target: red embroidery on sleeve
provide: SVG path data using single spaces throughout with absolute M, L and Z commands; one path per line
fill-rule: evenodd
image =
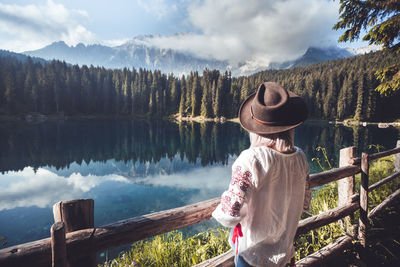
M 231 186 L 232 185 L 239 184 L 240 189 L 245 192 L 246 192 L 250 184 L 250 180 L 252 176 L 251 172 L 249 171 L 245 171 L 243 174 L 241 171 L 241 167 L 239 166 L 238 165 L 232 174 Z
M 238 217 L 242 206 L 242 202 L 244 201 L 244 194 L 250 186 L 250 179 L 252 176 L 251 172 L 249 171 L 242 172 L 240 166 L 237 166 L 232 174 L 231 184 L 233 187 L 222 196 L 221 203 L 222 211 L 225 213 L 230 215 L 234 217 Z

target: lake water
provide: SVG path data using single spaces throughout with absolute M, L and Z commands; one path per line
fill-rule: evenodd
M 97 226 L 127 218 L 190 204 L 219 196 L 227 188 L 230 178 L 230 166 L 241 151 L 249 146 L 248 135 L 235 123 L 227 122 L 223 124 L 207 123 L 203 124 L 193 123 L 178 124 L 166 121 L 93 120 L 85 121 L 50 122 L 31 125 L 19 123 L 1 123 L 0 128 L 0 236 L 6 237 L 7 244 L 0 244 L 1 248 L 48 237 L 50 228 L 53 223 L 52 205 L 58 201 L 82 198 L 92 198 L 95 202 L 95 225 Z M 385 149 L 394 148 L 400 132 L 395 128 L 380 129 L 375 126 L 350 128 L 318 122 L 305 124 L 299 127 L 295 136 L 295 143 L 304 150 L 309 160 L 311 172 L 321 171 L 313 158 L 318 157 L 322 159 L 322 153 L 315 148 L 321 146 L 326 148 L 331 162 L 336 166 L 338 161 L 337 153 L 341 148 L 354 145 L 368 152 L 376 152 L 367 148 L 369 144 L 383 145 Z M 188 233 L 200 231 L 206 226 L 202 225 L 187 229 Z

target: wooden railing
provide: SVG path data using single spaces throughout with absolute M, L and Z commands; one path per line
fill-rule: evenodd
M 0 266 L 96 266 L 96 253 L 122 245 L 195 224 L 210 219 L 212 212 L 220 202 L 220 197 L 186 206 L 131 218 L 94 228 L 94 201 L 90 199 L 59 202 L 53 206 L 53 211 L 55 222 L 51 229 L 51 237 L 7 248 L 0 250 Z M 355 158 L 355 147 L 345 148 L 340 151 L 340 157 L 339 168 L 315 174 L 310 175 L 311 187 L 316 187 L 338 180 L 339 206 L 336 208 L 300 221 L 298 227 L 296 235 L 304 234 L 309 231 L 346 217 L 360 209 L 360 217 L 358 235 L 361 244 L 365 247 L 367 243 L 366 234 L 368 227 L 368 220 L 380 213 L 391 204 L 392 200 L 400 197 L 400 189 L 391 195 L 368 214 L 368 192 L 376 189 L 386 183 L 400 176 L 400 155 L 396 155 L 396 173 L 368 187 L 369 173 L 368 168 L 370 160 L 394 154 L 400 153 L 400 141 L 398 141 L 397 148 L 383 152 L 370 155 L 363 153 L 361 158 Z M 344 236 L 317 252 L 297 262 L 297 266 L 316 266 L 350 246 L 353 240 L 353 236 Z M 197 266 L 233 266 L 233 251 L 228 252 L 199 264 Z M 360 194 L 354 194 L 354 175 L 361 173 L 361 181 Z

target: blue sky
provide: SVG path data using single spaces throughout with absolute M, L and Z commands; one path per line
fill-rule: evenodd
M 87 44 L 98 43 L 113 46 L 118 45 L 138 35 L 159 34 L 157 37 L 144 40 L 147 44 L 163 48 L 172 48 L 204 57 L 230 61 L 233 65 L 243 61 L 250 65 L 265 65 L 272 61 L 281 61 L 295 58 L 302 54 L 310 46 L 327 46 L 336 45 L 340 32 L 333 31 L 332 27 L 338 18 L 338 1 L 326 0 L 195 0 L 115 0 L 111 1 L 101 0 L 94 1 L 74 0 L 0 0 L 0 48 L 17 52 L 37 49 L 56 41 L 62 40 L 72 46 L 80 42 Z M 362 42 L 339 44 L 339 46 L 356 48 L 367 45 Z

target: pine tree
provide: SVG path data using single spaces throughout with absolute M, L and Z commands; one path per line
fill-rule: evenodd
M 201 91 L 199 78 L 197 72 L 195 72 L 193 78 L 192 88 L 191 93 L 192 93 L 191 97 L 192 115 L 193 117 L 199 115 L 200 108 L 201 102 L 200 98 L 201 96 Z
M 185 109 L 186 111 L 185 104 L 187 91 L 186 88 L 186 84 L 185 77 L 183 74 L 182 77 L 180 81 L 181 92 L 180 96 L 179 109 L 179 114 L 182 116 L 186 115 L 185 114 Z
M 347 29 L 338 40 L 344 42 L 358 40 L 363 29 L 367 33 L 363 36 L 363 40 L 369 41 L 369 44 L 381 45 L 386 49 L 393 49 L 400 53 L 400 2 L 395 0 L 366 0 L 362 1 L 358 0 L 340 0 L 340 14 L 339 21 L 334 25 L 334 29 Z M 396 92 L 400 91 L 400 64 L 394 65 L 377 71 L 376 75 L 381 84 L 375 89 L 383 95 L 390 95 Z
M 205 118 L 207 118 L 211 117 L 212 113 L 211 104 L 211 94 L 209 89 L 206 85 L 203 87 L 203 91 L 201 105 L 201 111 L 200 115 Z

